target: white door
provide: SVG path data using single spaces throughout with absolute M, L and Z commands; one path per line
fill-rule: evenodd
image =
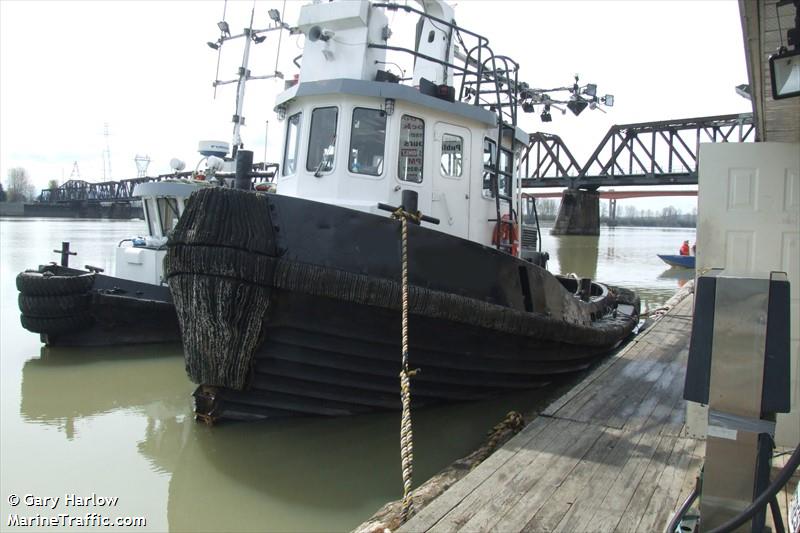
M 697 271 L 718 267 L 740 274 L 782 271 L 787 273 L 790 284 L 790 312 L 792 413 L 777 416 L 776 440 L 780 446 L 795 446 L 800 440 L 800 382 L 798 378 L 800 337 L 800 143 L 721 143 L 700 145 L 697 244 Z M 687 425 L 690 432 L 704 432 L 703 410 L 694 404 L 688 411 Z
M 442 122 L 437 122 L 434 129 L 433 188 L 431 212 L 433 216 L 440 219 L 439 230 L 452 235 L 468 239 L 469 219 L 469 202 L 470 148 L 471 144 L 470 133 L 468 129 Z

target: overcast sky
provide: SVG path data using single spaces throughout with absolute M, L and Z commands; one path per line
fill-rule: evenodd
M 83 180 L 103 181 L 104 124 L 108 122 L 112 179 L 136 177 L 135 154 L 150 155 L 149 175 L 168 172 L 170 157 L 181 157 L 191 169 L 199 159 L 196 143 L 203 138 L 230 141 L 235 85 L 218 88 L 216 101 L 211 87 L 218 55 L 204 44 L 218 37 L 216 22 L 222 18 L 224 1 L 34 1 L 0 0 L 0 169 L 4 183 L 10 167 L 26 167 L 38 189 L 50 179 L 68 179 L 76 160 Z M 612 124 L 735 113 L 752 111 L 748 102 L 734 92 L 734 85 L 748 82 L 737 1 L 561 1 L 555 2 L 462 0 L 454 4 L 458 24 L 488 37 L 495 52 L 513 57 L 520 63 L 520 78 L 536 88 L 569 85 L 577 72 L 583 83 L 597 83 L 599 94 L 614 93 L 617 102 L 607 114 L 586 111 L 579 117 L 553 112 L 553 123 L 541 123 L 538 114 L 522 115 L 520 126 L 528 130 L 559 133 L 582 164 Z M 274 97 L 284 87 L 281 81 L 252 81 L 247 86 L 243 140 L 261 161 L 268 136 L 267 160 L 277 161 L 282 127 L 272 113 Z M 249 66 L 255 75 L 274 71 L 278 45 L 277 31 L 254 49 Z M 288 78 L 298 71 L 290 61 L 301 52 L 303 37 L 283 35 L 278 67 Z M 247 26 L 253 1 L 228 1 L 226 17 L 235 33 Z M 219 79 L 234 78 L 241 56 L 240 40 L 224 47 Z M 283 9 L 281 1 L 256 1 L 255 8 L 256 27 L 266 27 L 268 8 Z M 396 32 L 390 43 L 410 42 L 411 35 L 401 33 L 415 22 L 390 14 Z M 287 0 L 284 19 L 294 26 L 302 1 Z M 693 202 L 685 198 L 667 202 L 686 208 Z

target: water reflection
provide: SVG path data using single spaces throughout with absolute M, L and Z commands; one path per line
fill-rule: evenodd
M 552 236 L 556 244 L 555 250 L 561 274 L 576 274 L 580 277 L 595 279 L 597 274 L 599 236 Z
M 69 441 L 91 442 L 110 450 L 124 445 L 115 434 L 93 434 L 93 426 L 80 422 L 123 413 L 130 428 L 142 427 L 140 437 L 135 438 L 137 452 L 150 464 L 151 470 L 168 477 L 168 498 L 164 504 L 169 531 L 228 531 L 233 525 L 236 531 L 291 530 L 322 531 L 351 529 L 386 502 L 402 495 L 399 459 L 399 412 L 340 418 L 297 418 L 254 423 L 230 423 L 211 428 L 193 421 L 189 394 L 193 388 L 185 374 L 179 346 L 161 347 L 70 349 L 42 348 L 40 357 L 26 361 L 22 369 L 20 415 L 26 422 L 58 428 Z M 465 455 L 482 443 L 485 433 L 510 410 L 530 411 L 541 407 L 557 390 L 552 389 L 500 396 L 492 400 L 420 410 L 414 413 L 415 445 L 415 480 L 425 480 L 457 458 Z M 116 466 L 123 473 L 128 465 L 121 463 Z
M 185 419 L 165 421 L 147 437 L 142 450 L 160 464 L 166 464 L 163 457 L 174 452 L 176 441 L 181 447 L 169 487 L 169 526 L 172 531 L 218 531 L 230 528 L 230 516 L 248 516 L 240 530 L 297 530 L 327 531 L 350 529 L 386 502 L 401 497 L 401 476 L 399 462 L 399 413 L 385 413 L 341 418 L 296 418 L 260 423 L 228 424 L 210 429 Z M 512 406 L 520 409 L 537 407 L 544 401 L 541 395 L 528 393 L 502 397 L 493 401 L 420 410 L 414 414 L 415 456 L 415 480 L 427 479 L 456 458 L 465 455 L 482 441 L 484 435 L 476 428 L 490 429 Z M 164 443 L 163 447 L 148 444 L 155 441 Z
M 690 280 L 694 279 L 695 273 L 695 269 L 675 267 L 670 267 L 659 274 L 657 279 L 674 280 L 677 282 L 677 287 L 682 287 Z
M 187 386 L 179 386 L 186 376 L 174 373 L 175 363 L 183 360 L 180 345 L 169 345 L 156 348 L 129 347 L 67 348 L 41 347 L 40 357 L 26 361 L 22 369 L 20 413 L 24 420 L 59 427 L 71 441 L 75 436 L 75 420 L 88 418 L 118 410 L 131 409 L 143 413 L 170 413 L 185 412 L 188 403 Z

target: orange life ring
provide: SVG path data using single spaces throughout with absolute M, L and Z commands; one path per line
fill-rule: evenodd
M 510 253 L 514 256 L 518 256 L 519 242 L 519 236 L 518 225 L 516 222 L 510 223 L 511 218 L 508 214 L 504 214 L 501 221 L 497 222 L 494 228 L 492 238 L 492 245 L 510 245 L 511 249 Z

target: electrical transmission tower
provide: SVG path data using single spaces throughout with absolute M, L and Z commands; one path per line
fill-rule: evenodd
M 147 176 L 147 169 L 151 161 L 148 155 L 144 155 L 144 156 L 137 154 L 134 159 L 137 169 L 137 178 L 143 178 Z
M 81 179 L 80 174 L 78 163 L 77 161 L 74 161 L 71 173 L 69 179 L 72 180 L 72 179 L 79 180 Z
M 106 121 L 104 124 L 104 134 L 106 143 L 105 148 L 103 152 L 103 173 L 104 181 L 110 180 L 112 175 L 111 172 L 111 160 L 109 140 L 109 125 Z

